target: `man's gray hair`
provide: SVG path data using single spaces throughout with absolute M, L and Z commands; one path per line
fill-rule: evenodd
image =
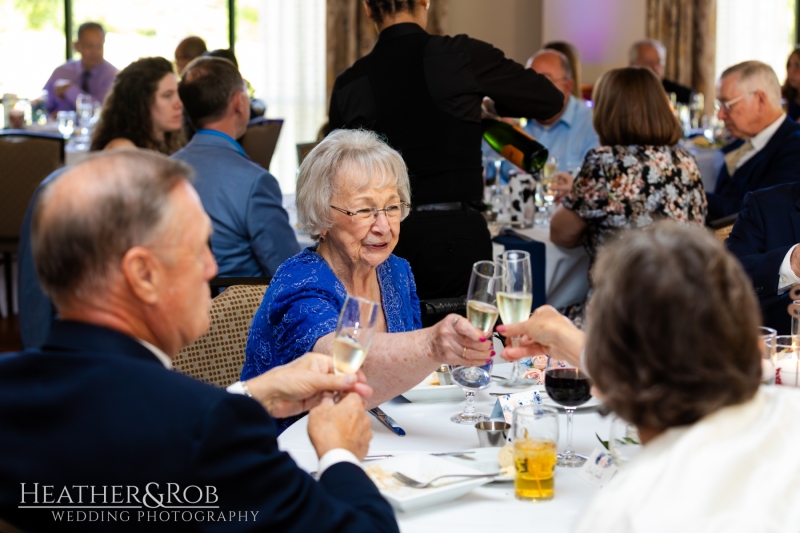
M 44 290 L 58 306 L 72 295 L 105 289 L 110 275 L 117 271 L 122 257 L 131 247 L 149 245 L 157 241 L 168 227 L 171 212 L 169 198 L 171 192 L 181 181 L 193 179 L 193 171 L 186 164 L 154 152 L 139 150 L 121 150 L 97 155 L 75 166 L 46 186 L 35 205 L 32 223 L 32 252 L 39 280 Z
M 659 55 L 661 65 L 666 65 L 666 49 L 662 43 L 655 39 L 641 39 L 632 44 L 629 50 L 629 63 L 633 64 L 637 61 L 639 53 L 639 48 L 646 45 L 654 47 L 657 51 Z
M 410 187 L 406 165 L 398 152 L 392 148 L 375 132 L 360 129 L 356 130 L 335 130 L 319 143 L 306 157 L 300 166 L 296 193 L 298 221 L 303 231 L 316 240 L 322 232 L 332 228 L 331 205 L 332 197 L 341 193 L 346 194 L 373 187 L 395 186 L 402 201 L 410 204 Z M 345 175 L 356 182 L 351 190 L 340 190 Z M 350 210 L 349 204 L 337 207 Z
M 533 54 L 526 62 L 526 67 L 530 68 L 534 60 L 541 55 L 556 55 L 559 59 L 566 79 L 573 79 L 573 74 L 572 67 L 567 57 L 559 51 L 552 49 L 542 49 Z
M 776 109 L 781 109 L 781 88 L 779 80 L 772 67 L 760 61 L 754 60 L 739 63 L 728 68 L 721 74 L 720 79 L 736 74 L 738 75 L 737 86 L 743 93 L 753 91 L 760 90 L 765 93 L 771 106 Z

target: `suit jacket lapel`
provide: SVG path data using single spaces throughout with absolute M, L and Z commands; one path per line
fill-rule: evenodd
M 795 203 L 794 201 L 795 210 L 791 214 L 793 231 L 794 233 L 794 239 L 795 243 L 800 242 L 800 184 L 797 184 L 793 189 L 794 197 Z

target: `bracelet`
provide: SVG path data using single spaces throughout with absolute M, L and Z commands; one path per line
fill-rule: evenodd
M 242 389 L 245 396 L 252 398 L 253 396 L 249 388 L 246 383 L 247 382 L 241 381 L 240 384 L 241 382 Z

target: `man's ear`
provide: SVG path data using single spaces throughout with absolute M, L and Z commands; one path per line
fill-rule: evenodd
M 139 245 L 128 250 L 123 257 L 121 263 L 122 274 L 132 293 L 142 302 L 150 305 L 157 304 L 159 297 L 159 287 L 164 277 L 162 262 L 149 250 Z
M 572 96 L 573 92 L 575 85 L 575 80 L 573 79 L 565 79 L 564 82 L 564 86 L 566 90 L 567 94 L 567 99 L 571 94 Z

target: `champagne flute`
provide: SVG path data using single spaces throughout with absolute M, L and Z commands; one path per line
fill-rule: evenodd
M 591 397 L 591 383 L 588 377 L 576 368 L 551 368 L 545 371 L 545 389 L 551 400 L 564 407 L 567 414 L 567 444 L 565 450 L 558 455 L 558 466 L 569 467 L 579 467 L 583 465 L 586 458 L 577 454 L 572 447 L 573 423 L 573 416 L 575 408 L 587 402 Z
M 542 169 L 542 176 L 540 181 L 542 188 L 543 207 L 545 216 L 542 220 L 542 225 L 549 226 L 549 219 L 552 214 L 555 196 L 555 193 L 552 188 L 555 174 L 558 172 L 558 164 L 555 156 L 550 156 Z
M 467 295 L 467 318 L 471 324 L 481 330 L 488 339 L 491 335 L 498 315 L 498 309 L 496 305 L 497 292 L 502 289 L 503 275 L 503 268 L 501 264 L 491 261 L 481 261 L 474 264 Z M 466 402 L 463 412 L 454 415 L 449 419 L 455 423 L 474 423 L 490 420 L 487 415 L 476 413 L 474 405 L 474 397 L 477 390 L 481 390 L 491 385 L 491 372 L 493 364 L 491 361 L 483 366 L 456 366 L 451 369 L 451 375 L 453 380 L 465 390 Z
M 497 307 L 504 324 L 508 325 L 526 321 L 531 314 L 532 300 L 532 278 L 530 256 L 528 252 L 517 250 L 510 250 L 503 253 L 502 257 L 503 275 L 503 283 L 501 289 L 497 294 Z M 512 367 L 512 372 L 508 379 L 500 383 L 502 386 L 520 388 L 534 384 L 535 380 L 529 380 L 524 378 L 520 362 L 515 360 Z M 511 337 L 512 347 L 519 347 L 519 337 Z
M 363 298 L 347 295 L 339 317 L 332 349 L 335 374 L 354 374 L 359 370 L 365 359 L 370 345 L 374 336 L 378 317 L 380 310 L 380 304 Z

